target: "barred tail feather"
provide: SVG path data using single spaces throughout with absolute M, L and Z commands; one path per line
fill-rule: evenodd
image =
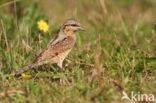
M 17 77 L 21 76 L 21 74 L 25 72 L 34 67 L 35 66 L 31 64 L 31 65 L 26 66 L 22 68 L 21 68 L 16 72 L 15 77 Z

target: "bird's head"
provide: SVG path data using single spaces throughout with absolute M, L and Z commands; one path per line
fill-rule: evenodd
M 82 28 L 80 22 L 76 21 L 78 20 L 73 19 L 69 19 L 63 24 L 62 28 L 64 31 L 75 32 L 81 30 L 83 31 L 84 30 L 83 26 Z

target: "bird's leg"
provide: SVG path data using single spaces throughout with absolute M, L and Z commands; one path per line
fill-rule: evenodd
M 60 69 L 64 71 L 63 62 L 63 60 L 61 60 L 56 64 L 58 65 Z
M 64 78 L 60 77 L 60 84 L 63 85 L 69 85 L 70 84 L 68 80 L 69 79 L 65 77 L 67 76 L 63 77 Z M 65 70 L 63 66 L 63 60 L 61 60 L 56 64 L 60 67 L 61 71 L 64 71 Z

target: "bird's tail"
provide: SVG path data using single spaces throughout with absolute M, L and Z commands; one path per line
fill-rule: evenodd
M 21 68 L 15 73 L 15 77 L 17 77 L 21 76 L 21 74 L 29 70 L 30 69 L 34 68 L 34 65 L 31 64 L 26 66 L 22 68 Z

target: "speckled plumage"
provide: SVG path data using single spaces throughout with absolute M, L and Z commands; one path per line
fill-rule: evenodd
M 62 26 L 57 36 L 54 40 L 50 41 L 50 42 L 46 48 L 40 53 L 32 63 L 27 66 L 24 67 L 19 70 L 15 75 L 16 76 L 20 76 L 21 74 L 22 73 L 32 68 L 33 68 L 46 64 L 50 64 L 57 63 L 57 64 L 61 69 L 62 67 L 62 65 L 63 61 L 72 49 L 73 48 L 76 41 L 75 31 L 79 30 L 83 30 L 83 29 L 78 21 L 77 21 L 73 19 L 69 19 L 71 20 L 67 20 Z

